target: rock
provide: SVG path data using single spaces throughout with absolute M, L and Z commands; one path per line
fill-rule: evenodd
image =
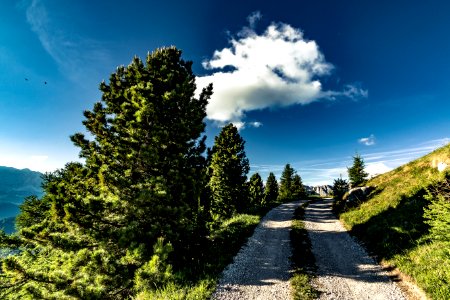
M 437 168 L 439 172 L 441 172 L 445 170 L 447 168 L 447 164 L 444 162 L 439 162 Z
M 365 186 L 363 187 L 358 187 L 350 189 L 346 194 L 343 199 L 348 203 L 352 203 L 364 201 L 366 200 L 368 195 L 375 189 L 375 187 L 369 186 Z
M 310 194 L 314 195 L 318 195 L 321 197 L 328 197 L 332 195 L 332 186 L 330 185 L 321 185 L 319 186 L 305 186 L 306 191 Z

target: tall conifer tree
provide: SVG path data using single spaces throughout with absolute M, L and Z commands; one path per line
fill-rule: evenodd
M 258 173 L 254 173 L 250 178 L 248 185 L 250 201 L 250 206 L 255 209 L 260 208 L 260 207 L 265 205 L 264 190 L 264 185 L 261 177 Z
M 283 171 L 280 179 L 279 198 L 282 201 L 287 201 L 291 200 L 293 196 L 293 192 L 292 188 L 295 172 L 296 171 L 292 168 L 290 164 L 286 164 L 286 165 Z
M 306 195 L 306 190 L 302 182 L 302 181 L 301 177 L 297 174 L 295 174 L 293 178 L 292 187 L 292 200 L 300 200 L 300 199 L 305 197 Z
M 277 200 L 278 196 L 278 189 L 279 191 L 278 183 L 275 176 L 272 172 L 270 172 L 266 182 L 265 189 L 265 203 L 269 205 Z
M 211 193 L 211 213 L 214 219 L 218 219 L 230 217 L 235 213 L 243 212 L 249 205 L 248 195 L 246 186 L 247 174 L 249 170 L 249 162 L 246 156 L 244 146 L 245 142 L 240 135 L 236 127 L 231 123 L 223 127 L 216 139 L 211 153 L 211 162 L 209 168 L 209 176 L 210 174 L 209 186 Z
M 352 188 L 355 187 L 362 185 L 366 182 L 368 174 L 368 173 L 365 172 L 365 164 L 363 158 L 358 154 L 356 154 L 353 158 L 353 163 L 352 167 L 348 168 L 348 174 L 350 183 Z
M 200 192 L 205 183 L 201 180 L 205 161 L 202 155 L 205 149 L 203 137 L 205 109 L 213 87 L 204 88 L 197 100 L 194 95 L 196 90 L 195 79 L 191 69 L 192 63 L 181 60 L 181 51 L 172 47 L 157 50 L 148 55 L 145 63 L 136 57 L 128 67 L 118 67 L 107 82 L 99 84 L 103 99 L 95 104 L 92 111 L 86 111 L 84 123 L 92 138 L 77 133 L 70 138 L 81 149 L 80 154 L 86 164 L 71 163 L 61 170 L 47 176 L 44 186 L 45 191 L 44 202 L 48 210 L 34 215 L 29 213 L 36 203 L 30 200 L 26 205 L 27 216 L 23 217 L 18 237 L 1 236 L 2 246 L 20 248 L 21 252 L 2 260 L 3 273 L 0 279 L 2 299 L 36 299 L 41 298 L 64 299 L 109 299 L 128 298 L 143 290 L 157 287 L 171 276 L 169 262 L 178 263 L 189 259 L 190 237 L 195 238 L 197 229 L 202 226 L 197 214 Z M 32 217 L 38 221 L 34 224 L 30 221 Z

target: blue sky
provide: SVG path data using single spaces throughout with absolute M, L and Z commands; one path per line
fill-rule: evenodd
M 329 183 L 341 173 L 344 178 L 356 151 L 365 159 L 369 172 L 373 174 L 386 171 L 431 151 L 449 141 L 450 132 L 450 17 L 450 3 L 446 1 L 282 1 L 131 1 L 76 1 L 42 0 L 20 1 L 4 0 L 0 5 L 0 165 L 50 172 L 78 158 L 78 149 L 71 144 L 69 135 L 83 130 L 81 113 L 101 98 L 97 85 L 120 65 L 127 65 L 135 54 L 141 57 L 159 47 L 174 45 L 183 50 L 184 59 L 193 61 L 199 87 L 213 81 L 215 92 L 208 107 L 207 128 L 208 144 L 211 145 L 222 124 L 232 122 L 241 127 L 252 172 L 260 172 L 264 179 L 271 170 L 279 177 L 284 165 L 290 162 L 308 185 Z

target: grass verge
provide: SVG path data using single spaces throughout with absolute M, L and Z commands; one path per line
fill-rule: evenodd
M 248 237 L 253 233 L 254 229 L 260 221 L 262 215 L 255 215 L 241 214 L 224 221 L 209 237 L 209 246 L 204 250 L 202 264 L 196 267 L 196 270 L 174 273 L 174 280 L 169 283 L 162 288 L 152 291 L 146 291 L 139 294 L 135 299 L 138 300 L 198 300 L 209 299 L 214 291 L 219 277 L 222 271 L 232 260 Z
M 305 203 L 297 208 L 294 213 L 294 217 L 290 234 L 291 242 L 293 250 L 293 254 L 291 258 L 294 268 L 294 272 L 290 282 L 292 289 L 292 295 L 294 300 L 304 300 L 315 299 L 319 296 L 319 292 L 312 287 L 311 282 L 313 275 L 316 271 L 315 258 L 311 251 L 311 244 L 303 221 L 305 209 L 309 203 Z

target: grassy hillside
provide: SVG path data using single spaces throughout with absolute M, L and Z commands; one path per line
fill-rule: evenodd
M 450 144 L 423 157 L 370 180 L 367 184 L 376 188 L 367 201 L 342 213 L 340 217 L 349 230 L 363 241 L 370 251 L 380 259 L 397 266 L 401 271 L 415 280 L 432 299 L 450 299 L 450 251 L 448 242 L 435 240 L 428 235 L 429 228 L 424 217 L 424 209 L 430 205 L 427 189 L 449 179 L 449 171 L 439 173 L 437 169 L 438 162 L 445 162 L 450 166 Z

